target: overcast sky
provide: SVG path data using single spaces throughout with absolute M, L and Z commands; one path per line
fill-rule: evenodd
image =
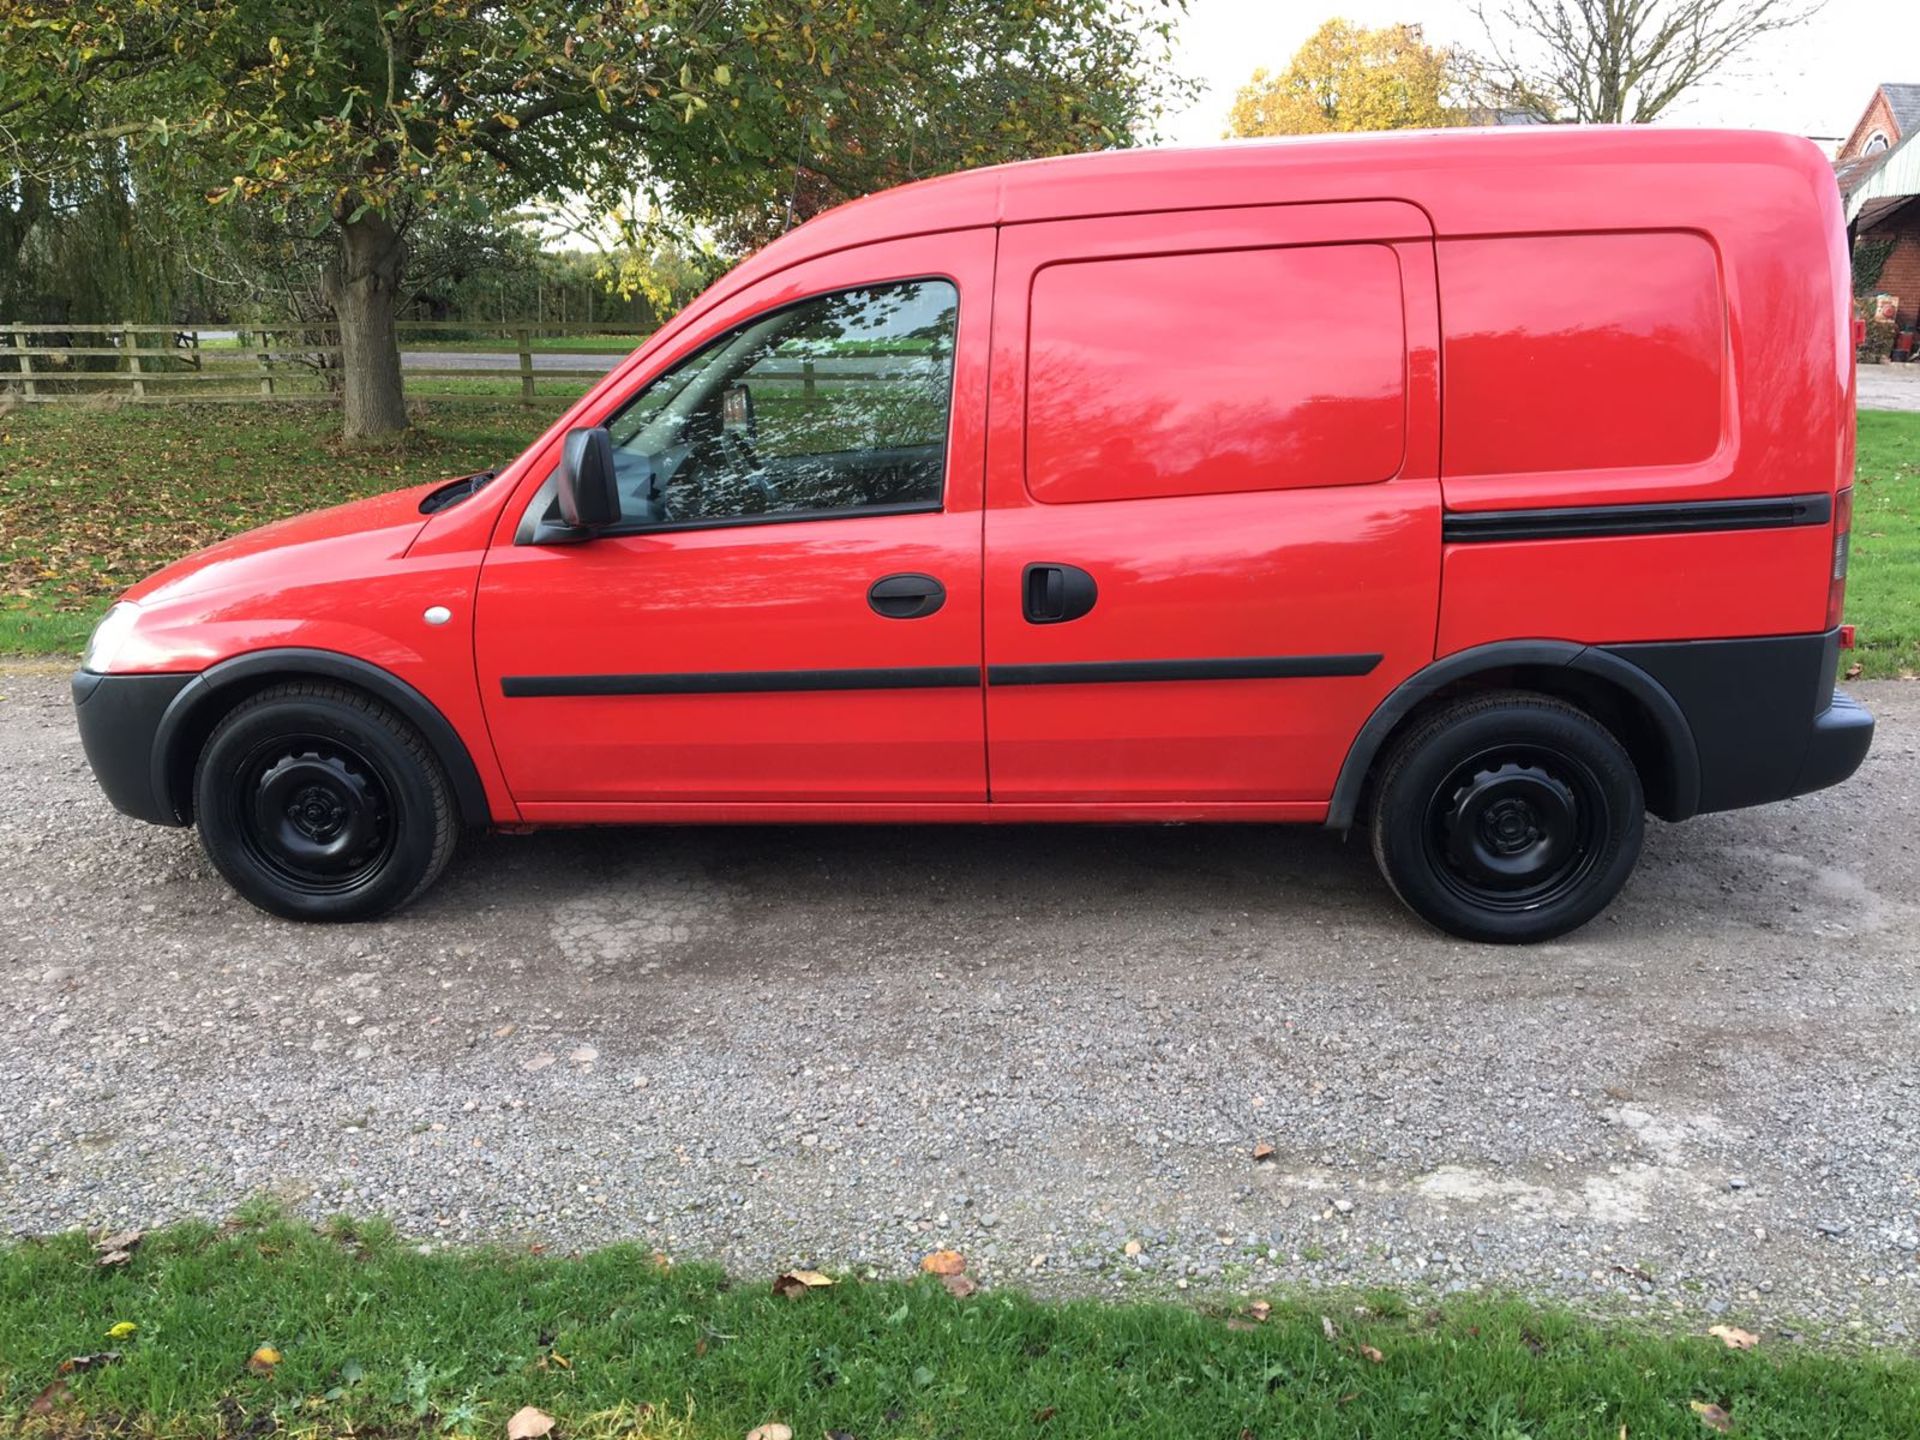
M 1730 74 L 1683 97 L 1662 116 L 1661 123 L 1776 129 L 1821 138 L 1844 138 L 1881 82 L 1920 82 L 1920 0 L 1831 0 L 1806 26 L 1759 41 Z M 1191 108 L 1166 122 L 1167 139 L 1198 144 L 1221 138 L 1234 93 L 1257 65 L 1280 70 L 1302 42 L 1327 19 L 1339 16 L 1367 25 L 1418 21 L 1434 43 L 1473 43 L 1483 34 L 1464 0 L 1350 0 L 1329 4 L 1311 0 L 1189 0 L 1188 13 L 1178 26 L 1178 64 L 1208 87 Z

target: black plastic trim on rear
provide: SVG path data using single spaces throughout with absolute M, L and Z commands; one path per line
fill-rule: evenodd
M 997 687 L 1059 684 L 1234 680 L 1360 676 L 1370 673 L 1384 658 L 1378 654 L 1331 654 L 1283 656 L 992 665 L 988 667 L 988 683 Z
M 1644 504 L 1629 504 L 1474 512 L 1448 512 L 1443 519 L 1443 541 L 1461 543 L 1615 537 L 1769 529 L 1828 524 L 1832 518 L 1833 497 L 1829 493 L 1791 496 Z
M 948 688 L 978 688 L 981 676 L 977 666 L 875 668 L 685 673 L 512 676 L 502 677 L 502 694 L 508 698 L 725 694 Z

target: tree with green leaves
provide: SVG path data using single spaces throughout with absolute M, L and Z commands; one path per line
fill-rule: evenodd
M 393 310 L 403 291 L 409 229 L 426 214 L 499 215 L 541 198 L 624 195 L 640 184 L 664 213 L 680 217 L 761 216 L 748 233 L 764 235 L 766 215 L 786 212 L 806 177 L 819 177 L 834 198 L 968 164 L 1126 143 L 1178 84 L 1163 63 L 1169 24 L 1183 0 L 321 0 L 0 0 L 0 137 L 16 170 L 59 170 L 103 145 L 134 152 L 171 198 L 311 219 L 315 236 L 331 239 L 321 284 L 343 344 L 345 434 L 355 439 L 406 426 Z

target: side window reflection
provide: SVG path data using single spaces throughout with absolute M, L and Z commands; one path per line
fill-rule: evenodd
M 656 379 L 609 423 L 621 483 L 622 528 L 938 506 L 942 497 L 958 294 L 946 280 L 915 280 L 837 292 L 773 312 L 719 338 Z

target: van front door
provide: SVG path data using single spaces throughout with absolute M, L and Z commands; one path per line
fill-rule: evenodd
M 997 264 L 988 445 L 984 615 L 990 791 L 996 807 L 1123 803 L 1145 817 L 1244 805 L 1251 816 L 1320 819 L 1350 741 L 1381 698 L 1433 655 L 1440 557 L 1438 320 L 1431 229 L 1421 210 L 1393 201 L 1172 213 L 1006 227 Z
M 585 420 L 608 426 L 620 478 L 621 524 L 585 542 L 560 527 L 550 475 L 509 520 L 519 528 L 488 552 L 476 605 L 476 651 L 489 728 L 514 799 L 529 820 L 619 820 L 736 813 L 778 818 L 784 805 L 836 805 L 851 819 L 892 806 L 981 803 L 985 798 L 981 689 L 979 494 L 992 231 L 873 245 L 801 265 L 725 302 L 642 382 Z

